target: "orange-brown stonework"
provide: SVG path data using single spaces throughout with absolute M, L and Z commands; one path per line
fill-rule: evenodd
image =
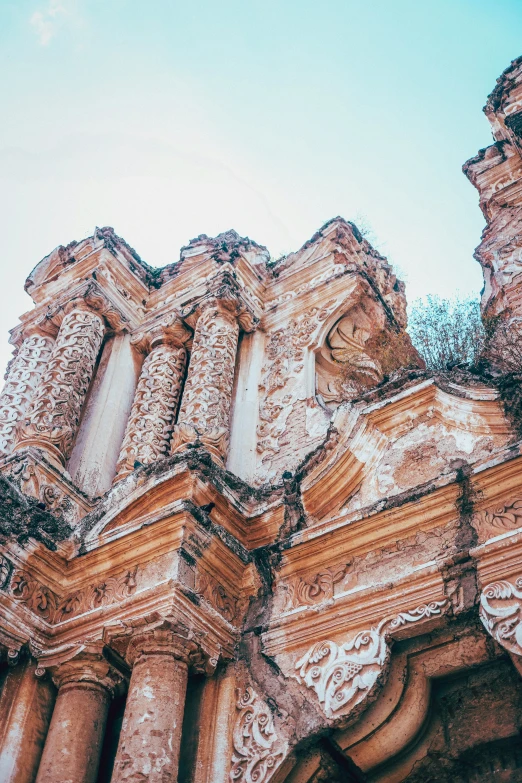
M 388 263 L 348 221 L 334 217 L 299 250 L 274 263 L 265 248 L 230 231 L 213 238 L 201 235 L 182 249 L 180 260 L 161 269 L 150 268 L 111 228 L 97 229 L 92 237 L 56 249 L 36 266 L 25 285 L 35 304 L 10 334 L 15 350 L 0 400 L 0 777 L 2 783 L 269 783 L 471 781 L 522 781 L 522 493 L 522 441 L 497 378 L 461 366 L 433 376 L 408 345 L 405 290 Z M 511 325 L 522 313 L 522 57 L 503 73 L 486 106 L 496 142 L 467 163 L 464 170 L 478 190 L 487 225 L 476 255 L 484 270 L 483 314 Z M 401 339 L 414 363 L 387 376 L 377 347 L 392 335 Z M 366 388 L 358 388 L 353 373 L 365 379 Z

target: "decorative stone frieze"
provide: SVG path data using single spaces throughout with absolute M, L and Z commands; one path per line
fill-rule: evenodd
M 358 633 L 353 639 L 340 645 L 331 641 L 320 642 L 314 645 L 294 664 L 298 674 L 294 675 L 298 682 L 315 691 L 319 701 L 327 717 L 334 718 L 345 716 L 366 698 L 382 673 L 389 656 L 389 648 L 387 638 L 391 632 L 406 624 L 413 623 L 439 614 L 448 601 L 435 601 L 408 612 L 399 613 L 394 619 L 385 619 L 376 627 Z
M 74 617 L 99 608 L 121 602 L 133 595 L 137 588 L 137 574 L 138 566 L 115 576 L 109 576 L 97 583 L 91 585 L 60 598 L 57 594 L 34 578 L 31 574 L 23 570 L 15 570 L 10 583 L 10 592 L 14 599 L 24 605 L 32 612 L 53 625 L 66 621 Z
M 54 341 L 52 337 L 36 332 L 25 337 L 8 369 L 5 385 L 0 396 L 0 456 L 9 454 L 15 443 L 16 433 L 22 421 L 30 403 L 49 359 Z
M 325 569 L 319 572 L 295 577 L 280 583 L 279 588 L 286 598 L 285 612 L 304 606 L 311 606 L 332 599 L 334 595 L 334 588 L 346 575 L 348 568 L 348 563 L 343 563 Z
M 237 698 L 236 707 L 238 712 L 234 726 L 232 766 L 230 774 L 230 780 L 245 783 L 268 783 L 283 761 L 288 749 L 288 744 L 282 739 L 278 737 L 275 728 L 272 714 L 266 702 L 261 699 L 252 686 L 248 686 L 243 689 L 237 689 Z
M 17 448 L 32 445 L 45 450 L 56 462 L 64 464 L 71 450 L 79 423 L 83 404 L 90 384 L 104 333 L 104 325 L 102 317 L 89 309 L 85 303 L 73 302 L 64 317 L 44 373 L 29 409 Z
M 131 473 L 137 463 L 147 465 L 167 456 L 172 432 L 180 398 L 186 363 L 186 351 L 185 344 L 191 336 L 179 318 L 174 318 L 160 325 L 160 327 L 146 335 L 137 335 L 134 342 L 149 351 L 142 368 L 116 469 L 116 481 Z
M 204 571 L 198 570 L 196 578 L 196 584 L 195 589 L 197 594 L 208 603 L 228 621 L 232 623 L 239 619 L 243 606 L 240 600 L 230 595 L 214 576 Z
M 482 590 L 480 601 L 480 615 L 482 622 L 487 630 L 498 643 L 509 652 L 516 656 L 522 656 L 522 577 L 518 577 L 514 585 L 506 580 L 491 583 Z
M 522 526 L 522 500 L 514 500 L 500 506 L 490 509 L 485 509 L 478 512 L 474 515 L 472 522 L 478 533 L 481 540 L 485 540 L 489 537 L 497 536 L 516 529 Z
M 230 415 L 236 356 L 239 332 L 239 302 L 235 296 L 207 299 L 200 307 L 195 330 L 190 362 L 177 424 L 174 428 L 171 449 L 173 453 L 183 450 L 188 444 L 199 440 L 220 462 L 224 460 L 228 451 Z

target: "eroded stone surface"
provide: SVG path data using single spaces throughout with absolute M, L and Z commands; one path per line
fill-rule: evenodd
M 522 460 L 519 373 L 457 367 L 431 376 L 407 340 L 405 287 L 352 223 L 338 217 L 329 221 L 299 250 L 273 263 L 265 248 L 231 230 L 212 239 L 202 234 L 182 249 L 179 262 L 154 270 L 109 227 L 52 252 L 31 273 L 26 286 L 36 305 L 11 333 L 17 351 L 0 402 L 0 775 L 11 783 L 176 783 L 279 783 L 522 780 L 520 751 L 522 647 Z M 483 315 L 500 315 L 510 329 L 521 307 L 522 60 L 504 72 L 486 107 L 496 142 L 466 164 L 466 172 L 479 191 L 487 225 L 477 256 L 484 270 Z M 401 344 L 402 365 L 394 367 L 385 351 Z

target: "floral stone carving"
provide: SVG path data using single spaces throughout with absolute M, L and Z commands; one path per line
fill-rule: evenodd
M 35 334 L 25 338 L 21 346 L 9 367 L 6 383 L 0 397 L 0 454 L 8 454 L 14 445 L 17 427 L 20 423 L 30 403 L 42 373 L 50 357 L 53 341 L 50 337 Z
M 74 309 L 64 317 L 46 369 L 42 376 L 37 392 L 27 413 L 27 419 L 19 446 L 25 445 L 29 442 L 41 447 L 46 448 L 63 462 L 69 454 L 73 444 L 80 418 L 83 403 L 87 393 L 104 333 L 104 325 L 101 317 L 95 313 L 84 309 Z
M 246 783 L 267 783 L 281 764 L 286 754 L 288 748 L 287 743 L 278 738 L 274 727 L 273 718 L 268 706 L 257 694 L 252 687 L 248 686 L 243 692 L 238 688 L 236 707 L 239 712 L 234 726 L 232 766 L 229 778 L 233 781 L 242 781 Z
M 492 583 L 482 590 L 480 604 L 480 618 L 486 629 L 499 644 L 511 653 L 522 657 L 522 577 L 518 577 L 514 584 L 504 580 Z
M 444 600 L 423 605 L 411 611 L 402 613 L 391 619 L 385 619 L 375 628 L 358 633 L 353 639 L 340 645 L 328 640 L 316 644 L 302 657 L 296 663 L 294 668 L 299 671 L 294 677 L 302 684 L 314 690 L 326 715 L 331 718 L 344 716 L 366 698 L 383 670 L 389 655 L 387 637 L 389 633 L 404 625 L 439 614 L 448 601 Z
M 19 570 L 14 573 L 11 580 L 10 590 L 13 597 L 27 606 L 27 608 L 51 624 L 57 624 L 73 617 L 98 608 L 120 602 L 133 595 L 137 588 L 137 567 L 118 575 L 107 578 L 102 582 L 79 590 L 60 599 L 55 593 L 32 577 L 29 573 Z

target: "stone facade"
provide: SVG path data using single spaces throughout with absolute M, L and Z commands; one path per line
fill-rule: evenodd
M 522 517 L 520 428 L 507 416 L 495 381 L 460 368 L 430 376 L 407 340 L 405 288 L 388 264 L 348 221 L 334 217 L 297 252 L 272 262 L 265 248 L 231 231 L 212 239 L 202 234 L 181 250 L 180 262 L 153 270 L 109 227 L 52 252 L 37 265 L 25 284 L 35 306 L 10 333 L 15 352 L 0 401 L 0 780 L 4 783 L 271 783 L 463 781 L 522 781 Z M 522 317 L 522 57 L 502 75 L 486 106 L 496 142 L 465 164 L 466 174 L 478 189 L 487 225 L 476 255 L 484 270 L 483 314 L 512 320 Z M 390 375 L 382 351 L 396 340 L 409 350 L 408 366 Z

